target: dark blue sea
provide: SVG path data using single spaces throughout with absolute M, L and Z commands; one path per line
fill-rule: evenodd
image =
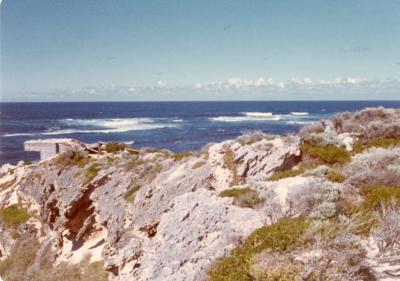
M 258 130 L 273 134 L 283 134 L 291 132 L 298 132 L 302 126 L 327 118 L 336 113 L 344 111 L 355 111 L 366 107 L 379 106 L 400 108 L 400 101 L 251 101 L 247 102 L 99 102 L 71 103 L 0 103 L 0 164 L 9 162 L 14 164 L 21 160 L 38 160 L 39 154 L 32 152 L 23 152 L 23 141 L 34 139 L 59 138 L 72 138 L 89 143 L 100 141 L 115 142 L 123 142 L 136 147 L 152 147 L 165 148 L 175 151 L 187 151 L 199 149 L 206 144 L 236 137 L 246 132 Z

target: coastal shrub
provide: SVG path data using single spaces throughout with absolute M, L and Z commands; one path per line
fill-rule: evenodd
M 239 178 L 237 173 L 237 169 L 235 161 L 235 154 L 233 150 L 229 148 L 225 151 L 224 158 L 223 156 L 225 166 L 231 171 L 232 175 L 231 186 L 239 184 Z
M 3 261 L 0 262 L 0 275 L 4 280 L 11 281 L 108 281 L 108 273 L 104 270 L 102 261 L 90 262 L 90 257 L 85 257 L 79 264 L 70 264 L 65 262 L 55 265 L 49 257 L 50 253 L 48 253 L 43 256 L 36 256 L 40 246 L 39 240 L 24 236 L 16 241 L 15 245 L 12 249 L 9 257 Z
M 0 262 L 0 275 L 4 280 L 11 281 L 20 281 L 29 280 L 27 272 L 29 268 L 33 263 L 35 259 L 36 253 L 39 248 L 40 244 L 37 240 L 17 240 L 14 246 L 11 250 L 9 257 L 3 261 Z
M 400 187 L 388 186 L 367 186 L 369 187 L 364 187 L 360 189 L 360 193 L 364 199 L 361 205 L 361 210 L 378 210 L 382 204 L 386 204 L 390 203 L 395 205 L 400 208 Z
M 361 237 L 358 234 L 359 230 L 365 223 L 363 215 L 359 213 L 351 217 L 341 216 L 329 220 L 319 221 L 314 221 L 306 232 L 304 238 L 308 246 L 306 252 L 314 254 L 306 255 L 302 258 L 304 263 L 303 280 L 375 280 L 372 270 L 366 262 L 366 252 L 363 246 Z
M 304 172 L 305 169 L 304 168 L 300 168 L 298 169 L 288 170 L 275 172 L 275 173 L 267 179 L 270 181 L 277 181 L 284 178 L 293 177 L 300 175 Z
M 346 212 L 350 216 L 355 216 L 357 213 L 364 222 L 359 228 L 358 231 L 361 234 L 365 235 L 369 235 L 372 229 L 378 226 L 377 214 L 381 209 L 383 205 L 387 205 L 389 204 L 398 208 L 400 208 L 400 187 L 386 186 L 371 186 L 365 187 L 359 189 L 361 195 L 363 199 L 361 203 L 356 205 L 351 209 Z
M 122 167 L 126 173 L 127 172 L 133 170 L 133 169 L 138 167 L 146 163 L 146 161 L 141 158 L 136 157 L 132 157 L 134 158 L 128 160 L 122 164 Z
M 58 166 L 63 166 L 65 167 L 70 166 L 79 166 L 77 167 L 82 168 L 87 164 L 88 164 L 90 160 L 89 155 L 87 152 L 78 150 L 72 150 L 62 153 L 58 154 L 55 158 L 51 163 L 52 163 Z
M 315 179 L 304 184 L 288 194 L 286 201 L 288 206 L 288 215 L 293 216 L 303 215 L 312 217 L 316 219 L 326 219 L 335 216 L 337 212 L 336 204 L 341 198 L 341 190 L 339 185 L 328 181 L 324 181 L 317 179 Z
M 390 148 L 399 147 L 400 145 L 400 138 L 394 139 L 396 138 L 381 138 L 383 139 L 369 140 L 365 142 L 359 140 L 353 144 L 353 152 L 356 153 L 360 153 L 368 149 L 373 147 Z
M 250 266 L 250 274 L 254 280 L 261 281 L 292 281 L 301 280 L 301 277 L 303 269 L 303 263 L 296 261 L 291 253 L 274 252 L 270 251 L 265 251 L 253 258 L 252 263 Z
M 332 122 L 337 132 L 341 133 L 344 132 L 357 133 L 361 139 L 369 139 L 392 138 L 400 138 L 400 110 L 396 109 L 386 109 L 382 107 L 376 108 L 367 108 L 353 114 L 348 112 L 342 113 L 332 117 Z
M 237 138 L 237 141 L 242 145 L 250 145 L 254 143 L 258 142 L 264 139 L 266 139 L 270 140 L 274 138 L 274 136 L 268 135 L 264 133 L 261 131 L 255 131 L 253 132 L 249 132 L 242 135 Z
M 400 255 L 400 212 L 399 205 L 390 203 L 388 204 L 382 204 L 380 212 L 376 212 L 377 226 L 372 233 L 373 238 L 377 244 L 380 254 L 389 255 Z
M 342 140 L 338 137 L 337 133 L 333 131 L 324 131 L 322 132 L 313 132 L 305 134 L 305 133 L 301 134 L 301 138 L 302 142 L 307 143 L 313 146 L 324 147 L 330 145 L 334 145 L 340 147 L 345 147 L 345 145 Z
M 125 150 L 127 147 L 127 145 L 122 143 L 107 143 L 105 146 L 105 151 L 108 153 L 116 153 Z
M 17 205 L 12 205 L 8 207 L 0 210 L 0 220 L 5 226 L 9 227 L 18 225 L 26 222 L 29 218 L 29 214 L 28 214 L 26 209 L 21 208 Z
M 332 182 L 335 182 L 340 183 L 344 182 L 346 178 L 342 175 L 340 171 L 332 169 L 328 171 L 326 175 L 326 179 Z
M 259 197 L 258 192 L 252 189 L 248 188 L 232 188 L 223 191 L 218 195 L 221 197 L 229 197 L 233 198 L 233 204 L 242 207 L 249 208 L 253 208 L 259 205 L 263 200 Z
M 135 203 L 134 202 L 136 196 L 136 192 L 142 187 L 139 185 L 135 185 L 129 189 L 125 194 L 124 196 L 125 200 L 131 203 Z
M 304 142 L 300 144 L 300 149 L 303 156 L 305 155 L 309 156 L 313 158 L 319 159 L 328 164 L 333 164 L 337 163 L 340 164 L 344 164 L 350 160 L 351 155 L 345 148 L 341 147 L 331 144 L 324 146 L 315 146 Z
M 304 136 L 313 133 L 321 133 L 325 131 L 325 130 L 324 126 L 320 123 L 313 123 L 315 124 L 308 125 L 301 128 L 300 132 L 300 136 Z
M 93 180 L 97 175 L 100 169 L 100 164 L 96 163 L 94 163 L 85 170 L 84 177 L 85 177 L 84 181 L 84 185 L 87 184 Z
M 90 262 L 90 256 L 86 256 L 80 263 L 76 264 L 71 264 L 66 262 L 62 262 L 55 266 L 47 260 L 41 260 L 41 270 L 34 273 L 32 278 L 25 281 L 35 281 L 108 281 L 108 274 L 104 268 L 104 262 L 100 261 Z
M 283 218 L 275 224 L 262 227 L 254 231 L 245 241 L 243 245 L 233 250 L 231 255 L 217 260 L 216 262 L 209 272 L 209 281 L 249 281 L 254 280 L 254 277 L 250 275 L 252 259 L 257 255 L 266 250 L 272 251 L 287 252 L 304 243 L 302 237 L 309 225 L 309 221 L 301 216 L 297 218 Z
M 188 152 L 179 152 L 181 153 L 176 153 L 172 156 L 174 161 L 176 162 L 180 161 L 185 158 L 190 157 L 193 155 L 192 153 Z
M 343 175 L 348 179 L 345 181 L 357 187 L 381 185 L 390 186 L 400 186 L 400 148 L 385 149 L 381 148 L 372 148 L 364 152 L 353 157 L 352 161 L 343 168 Z

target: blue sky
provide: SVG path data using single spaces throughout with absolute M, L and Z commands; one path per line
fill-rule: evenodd
M 2 0 L 1 7 L 1 100 L 47 101 L 78 100 L 184 100 L 309 99 L 400 99 L 400 1 L 344 0 L 266 1 L 160 1 L 46 0 Z

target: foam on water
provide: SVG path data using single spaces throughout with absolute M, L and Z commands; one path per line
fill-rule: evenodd
M 277 121 L 281 120 L 281 117 L 280 116 L 260 117 L 240 116 L 219 116 L 217 117 L 212 117 L 208 119 L 210 120 L 220 122 L 242 122 L 261 121 Z
M 249 117 L 272 117 L 273 115 L 273 113 L 271 112 L 241 112 L 241 114 L 242 114 Z
M 147 118 L 116 118 L 112 119 L 65 119 L 59 120 L 60 123 L 66 125 L 76 127 L 74 128 L 55 130 L 49 130 L 42 132 L 28 133 L 24 133 L 4 134 L 3 136 L 9 137 L 18 136 L 50 135 L 82 134 L 87 133 L 102 133 L 106 134 L 113 133 L 120 133 L 132 131 L 147 130 L 158 129 L 170 127 L 176 127 L 176 124 L 155 122 L 153 119 Z
M 300 116 L 309 115 L 309 113 L 307 112 L 290 112 L 291 115 Z

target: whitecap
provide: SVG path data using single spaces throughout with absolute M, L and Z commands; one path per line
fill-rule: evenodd
M 262 121 L 277 121 L 281 120 L 281 117 L 280 116 L 260 117 L 240 116 L 219 116 L 217 117 L 212 117 L 208 119 L 210 120 L 220 122 L 243 122 Z
M 172 127 L 176 127 L 176 124 L 166 123 L 159 123 L 149 118 L 126 118 L 104 119 L 72 119 L 67 119 L 58 120 L 62 123 L 71 126 L 77 127 L 77 128 L 54 130 L 42 132 L 24 133 L 4 134 L 5 137 L 23 136 L 46 135 L 62 135 L 71 134 L 94 133 L 102 133 L 106 134 L 113 133 L 120 133 L 132 131 L 147 130 L 158 129 Z
M 315 121 L 287 121 L 286 124 L 291 124 L 291 125 L 295 124 L 302 125 L 306 125 L 315 123 Z
M 309 115 L 309 113 L 307 112 L 290 112 L 291 115 L 300 116 Z
M 271 112 L 241 112 L 241 114 L 242 114 L 249 117 L 272 117 L 273 115 L 273 113 Z

